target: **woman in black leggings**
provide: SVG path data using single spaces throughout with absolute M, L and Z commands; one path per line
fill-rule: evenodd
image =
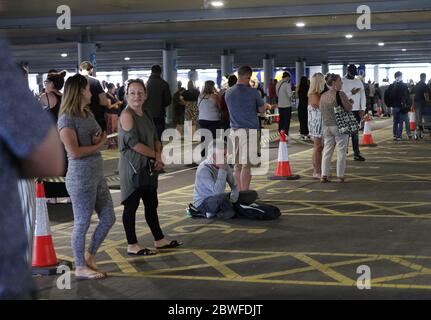
M 124 204 L 123 221 L 128 243 L 127 251 L 129 255 L 150 255 L 156 253 L 139 244 L 135 231 L 136 213 L 142 198 L 145 208 L 145 217 L 155 240 L 154 245 L 157 249 L 174 248 L 183 243 L 175 240 L 170 241 L 165 238 L 160 226 L 157 211 L 158 202 L 157 193 L 157 176 L 151 183 L 147 182 L 137 186 L 134 180 L 135 172 L 152 170 L 152 175 L 157 175 L 157 172 L 162 170 L 164 166 L 161 156 L 161 146 L 152 117 L 143 107 L 147 95 L 145 86 L 142 80 L 129 80 L 126 91 L 128 106 L 121 114 L 119 128 L 119 141 L 120 155 L 119 168 L 122 204 Z

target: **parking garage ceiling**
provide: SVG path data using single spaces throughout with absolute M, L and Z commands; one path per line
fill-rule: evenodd
M 144 0 L 60 1 L 0 0 L 3 10 L 0 14 L 0 29 L 12 44 L 18 61 L 28 62 L 32 72 L 42 72 L 52 68 L 73 70 L 77 64 L 77 42 L 89 41 L 97 43 L 97 64 L 99 70 L 119 70 L 123 67 L 136 68 L 146 68 L 155 63 L 162 63 L 161 50 L 172 44 L 178 51 L 178 68 L 219 68 L 222 53 L 228 49 L 235 55 L 235 65 L 248 64 L 260 68 L 265 55 L 274 56 L 276 66 L 292 66 L 299 57 L 305 59 L 308 65 L 318 65 L 324 61 L 335 64 L 352 63 L 398 63 L 431 62 L 431 0 L 364 1 L 348 0 L 303 1 L 293 0 L 225 0 L 223 9 L 206 6 L 203 0 L 174 1 L 170 0 L 148 1 Z M 56 26 L 57 19 L 60 15 L 56 13 L 59 5 L 68 5 L 71 9 L 72 24 L 70 30 L 59 30 Z M 371 30 L 361 30 L 357 29 L 357 7 L 367 5 L 371 10 Z M 295 25 L 299 22 L 305 22 L 305 27 L 299 28 Z M 353 38 L 347 39 L 345 34 L 352 34 Z M 68 57 L 62 58 L 60 53 L 67 53 Z M 131 57 L 130 61 L 125 61 L 123 57 Z

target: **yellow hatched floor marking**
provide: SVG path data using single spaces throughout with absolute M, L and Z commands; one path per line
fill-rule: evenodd
M 383 211 L 387 211 L 395 213 L 402 215 L 409 216 L 416 216 L 414 215 L 401 210 L 395 209 L 397 208 L 386 207 L 382 205 L 376 204 L 378 203 L 369 202 L 367 205 L 374 207 Z
M 257 276 L 245 277 L 248 279 L 263 279 L 275 277 L 279 276 L 283 276 L 301 273 L 305 272 L 318 270 L 313 266 L 308 266 L 310 267 L 304 267 L 292 269 L 281 271 L 268 273 L 256 275 Z M 345 261 L 339 262 L 321 264 L 323 266 L 331 268 L 348 265 L 355 264 L 363 263 L 377 260 L 377 259 L 373 257 L 371 258 L 364 258 Z
M 302 254 L 292 254 L 292 256 L 301 261 L 313 267 L 317 270 L 343 284 L 348 285 L 352 285 L 356 282 L 355 281 L 337 272 L 326 265 L 323 264 L 306 255 Z
M 56 254 L 57 258 L 61 260 L 71 261 L 72 263 L 74 260 L 74 258 L 73 257 L 61 254 Z
M 221 273 L 225 278 L 230 279 L 237 279 L 241 278 L 241 276 L 228 267 L 223 263 L 219 261 L 213 257 L 203 250 L 199 250 L 194 252 L 195 254 L 209 265 Z
M 431 260 L 431 257 L 423 256 L 400 256 L 356 254 L 332 253 L 295 253 L 283 252 L 275 253 L 235 250 L 198 250 L 178 251 L 172 254 L 190 253 L 192 252 L 203 258 L 206 263 L 190 266 L 171 268 L 159 270 L 139 272 L 131 274 L 127 274 L 116 272 L 110 273 L 111 275 L 133 277 L 184 280 L 215 281 L 229 281 L 249 283 L 283 284 L 298 285 L 325 286 L 357 286 L 355 281 L 331 269 L 336 267 L 377 261 L 386 259 L 403 266 L 413 269 L 413 272 L 372 279 L 372 287 L 406 289 L 431 289 L 431 285 L 409 284 L 383 283 L 396 280 L 410 279 L 418 276 L 431 274 L 431 270 L 420 265 L 404 259 L 416 259 Z M 228 264 L 240 263 L 246 260 L 250 261 L 255 260 L 270 259 L 273 254 L 276 256 L 292 256 L 309 265 L 305 267 L 251 276 L 242 277 L 225 266 Z M 318 271 L 336 280 L 336 282 L 322 281 L 313 281 L 270 279 L 267 278 L 305 272 L 309 271 Z M 207 268 L 209 265 L 220 271 L 225 277 L 201 276 L 169 275 L 158 274 L 157 272 L 168 272 L 203 268 Z M 262 256 L 242 259 L 237 259 L 221 262 L 209 255 L 209 252 L 244 253 L 254 253 L 259 254 Z M 330 263 L 321 263 L 310 257 L 314 255 L 321 256 L 348 257 L 357 257 L 359 258 Z
M 414 208 L 426 206 L 431 206 L 431 202 L 412 202 L 378 201 L 339 201 L 317 200 L 297 200 L 275 199 L 268 199 L 273 203 L 284 203 L 285 205 L 294 204 L 304 206 L 300 208 L 290 208 L 281 210 L 284 214 L 299 215 L 323 215 L 318 213 L 297 213 L 299 212 L 313 209 L 317 211 L 327 211 L 333 215 L 339 216 L 378 217 L 397 217 L 402 216 L 414 218 L 429 218 L 430 213 L 416 214 L 407 212 L 399 209 L 408 208 Z M 362 205 L 370 207 L 375 209 L 370 209 L 351 211 L 347 213 L 328 209 L 328 207 L 339 206 L 346 206 L 349 205 Z M 396 213 L 398 215 L 387 215 L 383 214 L 379 215 L 375 215 L 363 214 L 368 213 L 375 212 L 379 211 Z M 387 205 L 399 204 L 391 207 Z
M 423 266 L 416 263 L 413 263 L 404 259 L 400 257 L 385 257 L 385 259 L 401 265 L 410 269 L 424 273 L 431 273 L 431 269 Z
M 162 279 L 183 280 L 206 281 L 228 281 L 233 282 L 248 283 L 267 284 L 272 285 L 276 284 L 285 285 L 301 285 L 314 286 L 351 287 L 353 284 L 349 284 L 337 282 L 311 281 L 289 280 L 282 280 L 250 279 L 245 278 L 237 279 L 228 279 L 221 277 L 186 276 L 157 275 L 150 275 L 148 276 L 144 276 L 145 278 Z M 379 288 L 402 289 L 416 289 L 431 290 L 431 285 L 419 285 L 401 284 L 397 284 L 375 283 L 377 284 L 372 284 L 372 288 Z M 130 275 L 126 275 L 122 273 L 117 273 L 109 273 L 110 275 L 120 277 L 131 277 L 142 278 L 143 276 L 139 273 Z M 356 287 L 356 283 L 352 286 Z
M 110 248 L 105 250 L 105 251 L 112 259 L 115 264 L 120 268 L 121 272 L 125 274 L 136 273 L 137 269 L 131 265 L 129 261 L 124 258 L 122 254 L 115 248 Z
M 424 275 L 424 273 L 420 272 L 411 272 L 409 273 L 396 275 L 383 277 L 377 278 L 372 278 L 371 281 L 371 285 L 387 282 L 391 281 L 400 280 L 409 279 L 422 275 Z

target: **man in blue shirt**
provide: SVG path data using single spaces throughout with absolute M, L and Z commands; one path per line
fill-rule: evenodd
M 259 139 L 257 139 L 260 126 L 257 113 L 264 113 L 272 107 L 268 104 L 265 104 L 257 90 L 250 87 L 250 81 L 252 74 L 252 69 L 248 66 L 243 66 L 238 69 L 238 83 L 226 92 L 225 99 L 230 115 L 230 123 L 232 131 L 232 137 L 237 141 L 234 142 L 235 150 L 235 158 L 234 175 L 240 191 L 244 191 L 249 190 L 251 179 L 251 165 L 253 164 L 251 158 L 253 149 L 251 143 L 256 143 L 256 151 L 258 152 L 260 145 Z M 245 137 L 239 141 L 247 143 L 239 143 L 234 137 Z
M 0 39 L 0 82 L 8 85 L 0 88 L 0 112 L 2 116 L 0 122 L 0 259 L 0 299 L 7 299 L 30 298 L 34 289 L 31 277 L 31 271 L 26 258 L 27 242 L 24 219 L 18 191 L 17 181 L 18 177 L 23 178 L 53 176 L 62 175 L 64 168 L 64 157 L 57 131 L 49 113 L 43 111 L 28 88 L 20 71 L 13 61 L 12 55 L 5 42 Z

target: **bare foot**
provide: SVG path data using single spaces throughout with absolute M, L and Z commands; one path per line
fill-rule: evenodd
M 102 270 L 98 268 L 96 263 L 95 260 L 95 256 L 87 252 L 85 254 L 85 259 L 87 267 L 95 272 L 103 274 L 106 278 L 107 275 L 107 272 Z
M 180 241 L 176 240 L 169 240 L 165 238 L 162 239 L 154 242 L 156 249 L 175 248 L 182 245 L 184 244 Z
M 157 241 L 154 241 L 154 245 L 156 248 L 166 246 L 164 245 L 169 245 L 171 241 L 165 238 L 162 239 Z
M 146 248 L 138 243 L 132 245 L 128 245 L 127 250 L 127 252 L 132 254 L 136 254 L 142 250 L 145 250 Z
M 318 173 L 313 173 L 312 178 L 313 176 L 313 180 L 314 179 L 320 180 L 321 179 L 321 175 Z
M 106 277 L 106 275 L 100 272 L 95 271 L 91 269 L 88 267 L 77 267 L 75 271 L 75 276 L 79 279 L 101 279 Z

